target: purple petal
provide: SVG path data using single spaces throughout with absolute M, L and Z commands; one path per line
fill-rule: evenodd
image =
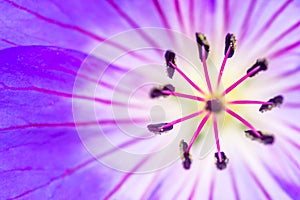
M 0 92 L 1 105 L 0 152 L 1 159 L 0 197 L 2 199 L 22 197 L 43 199 L 52 198 L 74 198 L 81 195 L 87 198 L 94 199 L 106 193 L 108 187 L 113 181 L 108 169 L 99 164 L 95 158 L 91 157 L 82 144 L 75 128 L 72 113 L 72 98 L 65 94 L 72 94 L 74 79 L 77 71 L 86 55 L 78 52 L 59 48 L 49 47 L 31 46 L 27 47 L 18 47 L 0 50 L 0 81 L 1 85 Z M 87 126 L 83 122 L 82 126 Z

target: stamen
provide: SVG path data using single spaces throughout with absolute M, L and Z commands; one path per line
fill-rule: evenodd
M 222 78 L 223 73 L 226 63 L 227 59 L 232 57 L 235 51 L 236 47 L 236 39 L 234 34 L 227 33 L 225 40 L 225 50 L 224 52 L 225 56 L 222 63 L 219 74 L 218 79 L 217 85 L 217 89 L 218 89 Z
M 216 163 L 215 163 L 217 168 L 220 170 L 222 170 L 226 168 L 227 166 L 227 162 L 228 164 L 229 160 L 226 156 L 224 152 L 219 153 L 221 154 L 221 160 L 220 162 L 218 153 L 215 153 Z
M 250 68 L 247 70 L 247 74 L 251 73 L 252 74 L 248 76 L 251 77 L 255 76 L 258 72 L 267 70 L 268 63 L 266 59 L 264 58 L 262 59 L 258 59 L 254 65 Z M 259 67 L 259 70 L 258 70 L 253 73 L 254 69 L 258 68 L 256 67 Z
M 182 162 L 184 169 L 188 170 L 189 169 L 190 169 L 191 164 L 192 160 L 191 162 L 191 157 L 188 151 L 187 152 L 188 144 L 183 140 L 182 139 L 179 146 L 180 148 L 181 159 L 184 161 Z
M 260 131 L 255 129 L 250 123 L 238 114 L 227 107 L 228 105 L 245 104 L 261 104 L 259 111 L 264 112 L 280 106 L 283 102 L 283 96 L 279 95 L 267 101 L 251 100 L 237 100 L 225 102 L 222 98 L 234 89 L 248 78 L 254 76 L 260 72 L 267 70 L 268 63 L 266 59 L 257 59 L 255 63 L 247 70 L 246 74 L 239 79 L 225 90 L 221 95 L 216 91 L 212 91 L 211 82 L 206 61 L 210 50 L 210 47 L 205 35 L 201 33 L 195 33 L 200 60 L 203 64 L 206 82 L 209 91 L 209 95 L 206 95 L 202 89 L 197 85 L 182 71 L 177 66 L 175 60 L 176 55 L 172 50 L 167 50 L 165 54 L 165 58 L 168 76 L 169 78 L 173 78 L 175 70 L 195 89 L 199 92 L 204 95 L 204 98 L 182 93 L 175 92 L 175 88 L 170 84 L 164 86 L 159 88 L 154 88 L 151 90 L 150 97 L 154 98 L 170 96 L 174 96 L 198 101 L 205 102 L 205 108 L 202 110 L 166 123 L 150 124 L 147 126 L 148 130 L 156 134 L 160 134 L 167 131 L 172 130 L 175 124 L 185 121 L 200 115 L 205 112 L 205 116 L 203 117 L 191 139 L 189 144 L 182 140 L 180 143 L 180 148 L 183 168 L 187 170 L 190 169 L 192 161 L 191 158 L 190 151 L 201 131 L 211 115 L 217 151 L 214 155 L 216 160 L 215 164 L 218 169 L 222 170 L 226 168 L 229 161 L 224 152 L 221 151 L 217 118 L 217 114 L 225 110 L 227 113 L 238 120 L 250 129 L 245 131 L 247 137 L 265 144 L 272 144 L 274 141 L 274 136 L 269 134 L 265 134 Z M 236 38 L 234 34 L 228 33 L 225 38 L 224 58 L 221 65 L 216 86 L 216 90 L 219 89 L 225 67 L 227 60 L 233 56 L 236 50 Z
M 236 100 L 234 101 L 226 102 L 229 104 L 261 104 L 266 105 L 270 105 L 273 103 L 261 101 L 251 100 Z
M 186 94 L 179 93 L 175 92 L 168 91 L 162 90 L 164 91 L 160 91 L 164 94 L 171 95 L 173 96 L 185 98 L 198 101 L 205 101 L 205 99 L 200 97 Z
M 177 71 L 178 71 L 181 76 L 193 87 L 198 91 L 203 94 L 205 94 L 197 85 L 184 74 L 184 72 L 183 72 L 175 65 L 171 62 L 170 61 L 170 65 Z
M 207 59 L 209 51 L 209 44 L 207 40 L 205 35 L 201 33 L 197 33 L 195 34 L 196 38 L 196 39 L 198 46 L 199 57 L 201 61 L 202 62 Z M 204 49 L 204 53 L 203 51 Z
M 167 91 L 174 92 L 175 91 L 175 87 L 173 86 L 174 85 L 169 84 L 165 85 L 162 89 L 162 91 Z
M 176 65 L 175 60 L 175 53 L 173 51 L 169 50 L 167 50 L 165 54 L 166 65 L 167 67 L 168 77 L 172 79 L 174 74 L 175 69 L 174 68 L 170 63 L 173 63 L 171 64 Z
M 258 72 L 259 70 L 260 72 L 260 68 L 259 66 L 257 67 L 250 72 L 248 73 L 233 84 L 229 87 L 223 92 L 223 96 L 227 94 L 231 91 L 236 87 L 239 85 L 249 77 L 251 77 L 251 75 Z
M 268 100 L 268 103 L 270 104 L 265 105 L 267 104 L 262 105 L 259 110 L 259 111 L 263 113 L 264 112 L 269 111 L 267 110 L 272 110 L 273 108 L 278 107 L 283 103 L 283 96 L 281 95 L 279 95 L 275 97 Z
M 227 60 L 228 57 L 230 52 L 230 48 L 229 48 L 226 53 L 222 63 L 218 77 L 217 88 L 218 90 L 221 81 L 224 70 Z
M 201 61 L 202 61 L 204 69 L 206 82 L 210 93 L 212 93 L 212 89 L 208 72 L 206 60 L 208 56 L 209 48 L 209 44 L 207 40 L 205 35 L 201 33 L 196 33 L 196 39 L 198 46 L 199 56 Z
M 255 133 L 251 130 L 246 130 L 245 132 L 247 137 L 253 140 L 255 140 L 264 144 L 273 144 L 274 140 L 274 136 L 272 135 L 267 134 L 263 134 L 261 131 L 257 131 L 261 136 L 262 137 L 258 138 Z
M 158 98 L 162 96 L 165 97 L 171 95 L 165 92 L 169 92 L 171 93 L 175 91 L 175 87 L 170 84 L 168 84 L 160 88 L 153 88 L 150 92 L 150 97 L 153 98 Z
M 221 162 L 222 162 L 222 158 L 220 150 L 220 146 L 219 142 L 218 131 L 217 120 L 215 115 L 213 115 L 213 122 L 215 137 L 216 145 L 217 149 L 218 161 Z
M 200 132 L 207 121 L 210 115 L 210 113 L 207 113 L 205 117 L 203 118 L 198 127 L 191 140 L 189 145 L 187 149 L 187 152 L 189 152 L 196 139 L 200 133 Z
M 202 114 L 204 111 L 200 111 L 193 113 L 189 115 L 175 120 L 171 122 L 167 123 L 163 126 L 160 128 L 167 128 L 168 126 L 172 126 L 176 124 L 187 120 L 195 117 Z
M 239 115 L 233 111 L 227 108 L 226 107 L 226 112 L 237 119 L 253 131 L 253 132 L 258 138 L 262 138 L 262 137 L 258 131 L 256 131 L 254 127 L 247 121 Z
M 225 49 L 224 54 L 226 55 L 228 50 L 230 49 L 230 54 L 229 52 L 228 58 L 231 58 L 233 56 L 236 49 L 236 38 L 234 34 L 227 33 L 229 34 L 226 35 L 225 42 Z
M 162 96 L 162 92 L 161 89 L 157 88 L 153 88 L 150 92 L 150 97 L 153 98 L 157 98 L 161 96 Z
M 163 126 L 167 125 L 167 123 L 160 123 L 156 124 L 149 124 L 147 127 L 149 131 L 154 133 L 157 134 L 161 134 L 162 132 L 166 132 L 173 129 L 173 125 L 170 125 L 165 127 Z
M 208 71 L 206 60 L 204 57 L 205 57 L 204 52 L 202 56 L 204 70 L 206 82 L 210 93 L 212 93 L 212 89 L 210 80 L 209 76 Z M 204 47 L 203 48 L 204 50 Z

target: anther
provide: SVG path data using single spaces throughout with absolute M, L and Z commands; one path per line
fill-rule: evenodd
M 268 100 L 269 103 L 272 103 L 270 104 L 263 104 L 259 109 L 259 111 L 263 113 L 264 112 L 269 111 L 267 110 L 272 110 L 273 108 L 278 107 L 283 103 L 283 96 L 281 95 L 279 95 L 275 97 Z
M 206 103 L 206 107 L 205 108 L 206 110 L 211 112 L 218 113 L 224 110 L 223 104 L 222 103 L 219 99 L 215 98 L 210 100 L 209 99 Z
M 162 90 L 165 91 L 174 92 L 175 91 L 175 87 L 173 85 L 169 84 L 168 84 L 164 86 L 163 86 Z M 170 96 L 167 94 L 163 94 L 163 96 Z
M 173 51 L 169 50 L 167 50 L 165 54 L 165 58 L 167 69 L 168 77 L 172 79 L 172 78 L 174 74 L 175 69 L 174 68 L 170 63 L 173 63 L 171 64 L 176 65 L 175 61 L 175 57 L 176 55 Z
M 175 91 L 175 87 L 173 85 L 169 84 L 166 85 L 160 88 L 153 88 L 150 92 L 150 97 L 153 98 L 157 98 L 162 96 L 165 97 L 169 96 L 170 94 L 163 93 L 163 91 L 175 92 L 173 91 Z
M 210 47 L 205 35 L 201 33 L 196 33 L 195 36 L 196 34 L 196 39 L 198 46 L 199 57 L 202 62 L 203 62 L 202 56 L 203 52 L 202 47 L 204 47 L 205 53 L 204 51 L 205 55 L 206 60 L 207 59 Z
M 269 134 L 264 134 L 260 131 L 256 131 L 262 136 L 260 137 L 259 137 L 251 130 L 246 130 L 245 132 L 247 137 L 251 139 L 251 140 L 255 140 L 261 143 L 266 144 L 273 144 L 274 140 L 274 136 Z
M 173 125 L 168 126 L 164 126 L 168 124 L 169 123 L 159 123 L 157 124 L 149 124 L 147 127 L 149 131 L 154 133 L 157 134 L 161 134 L 161 133 L 169 131 L 173 129 Z
M 249 77 L 253 77 L 254 76 L 261 71 L 263 71 L 267 70 L 268 62 L 265 58 L 261 59 L 258 59 L 254 65 L 250 68 L 247 70 L 247 74 L 249 74 L 255 70 L 256 71 L 249 76 Z
M 153 98 L 157 98 L 163 95 L 161 90 L 157 88 L 153 88 L 150 93 L 150 97 Z
M 189 168 L 190 170 L 191 162 L 192 164 L 190 153 L 187 151 L 188 145 L 184 140 L 181 140 L 180 145 L 179 144 L 181 156 L 183 162 L 182 162 L 184 169 L 188 170 Z
M 217 168 L 220 170 L 222 170 L 226 168 L 229 161 L 229 160 L 226 156 L 224 152 L 220 152 L 221 156 L 221 161 L 219 158 L 218 152 L 216 152 L 214 156 L 216 161 L 215 163 Z
M 228 33 L 225 38 L 225 48 L 224 55 L 226 56 L 228 50 L 230 47 L 230 51 L 228 57 L 229 58 L 231 58 L 233 56 L 236 49 L 236 38 L 234 34 L 232 34 Z

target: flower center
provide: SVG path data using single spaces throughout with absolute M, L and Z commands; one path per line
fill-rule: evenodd
M 206 110 L 213 113 L 219 113 L 224 110 L 224 106 L 222 102 L 218 98 L 215 98 L 211 99 L 207 101 L 206 102 L 205 110 Z
M 225 45 L 224 58 L 221 66 L 216 86 L 214 89 L 211 83 L 206 62 L 210 49 L 209 43 L 203 33 L 196 33 L 196 38 L 199 54 L 199 58 L 203 65 L 207 88 L 209 92 L 207 93 L 187 76 L 176 64 L 175 59 L 176 54 L 170 50 L 166 50 L 165 57 L 168 76 L 171 80 L 172 79 L 176 70 L 191 86 L 199 92 L 199 94 L 195 96 L 178 92 L 175 92 L 175 87 L 170 84 L 152 89 L 150 93 L 150 98 L 158 98 L 172 96 L 189 99 L 195 101 L 205 102 L 204 109 L 167 123 L 150 124 L 147 127 L 149 131 L 158 134 L 172 130 L 174 125 L 203 114 L 204 115 L 190 141 L 189 144 L 183 140 L 180 143 L 181 157 L 183 161 L 182 164 L 185 169 L 190 169 L 192 161 L 191 158 L 190 151 L 206 122 L 211 118 L 213 126 L 217 152 L 214 154 L 216 167 L 221 170 L 225 169 L 229 160 L 223 151 L 221 151 L 217 118 L 217 114 L 224 112 L 235 118 L 249 128 L 249 130 L 245 130 L 246 136 L 253 140 L 266 144 L 272 144 L 274 141 L 274 136 L 269 134 L 265 134 L 261 131 L 254 128 L 254 126 L 241 116 L 229 108 L 232 104 L 257 104 L 262 106 L 259 109 L 260 112 L 265 112 L 281 105 L 283 101 L 283 96 L 279 95 L 267 101 L 249 100 L 245 100 L 225 101 L 225 96 L 246 80 L 253 77 L 259 73 L 259 72 L 267 70 L 268 63 L 266 59 L 258 59 L 255 64 L 250 67 L 246 72 L 247 73 L 227 88 L 219 95 L 214 93 L 214 91 L 219 91 L 219 88 L 227 60 L 233 56 L 236 49 L 236 39 L 234 34 L 228 33 L 225 38 Z

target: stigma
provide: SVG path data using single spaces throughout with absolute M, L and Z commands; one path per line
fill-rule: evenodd
M 227 60 L 233 57 L 237 47 L 237 40 L 235 34 L 229 33 L 225 36 L 224 53 L 224 57 L 220 69 L 218 79 L 216 85 L 212 84 L 208 71 L 209 69 L 206 61 L 209 56 L 210 46 L 207 37 L 202 33 L 195 33 L 196 38 L 195 45 L 198 48 L 199 58 L 204 68 L 205 78 L 207 88 L 199 85 L 190 78 L 176 63 L 176 53 L 171 50 L 167 50 L 164 55 L 167 69 L 167 76 L 171 79 L 178 74 L 192 87 L 197 90 L 198 94 L 196 95 L 187 94 L 182 91 L 176 91 L 175 87 L 176 83 L 169 84 L 152 88 L 149 94 L 151 99 L 163 97 L 171 98 L 175 97 L 180 98 L 184 98 L 204 104 L 200 109 L 186 116 L 180 117 L 170 122 L 165 122 L 154 124 L 149 124 L 147 127 L 149 131 L 157 135 L 171 131 L 175 125 L 191 119 L 195 117 L 199 117 L 199 123 L 195 131 L 192 133 L 188 142 L 181 140 L 179 144 L 180 152 L 180 156 L 182 161 L 182 165 L 185 170 L 190 170 L 192 163 L 191 155 L 194 148 L 197 144 L 196 140 L 202 132 L 204 126 L 205 126 L 209 120 L 213 126 L 216 147 L 216 151 L 214 155 L 215 163 L 217 170 L 226 170 L 229 160 L 225 153 L 221 149 L 221 142 L 219 139 L 218 116 L 222 113 L 224 113 L 230 117 L 232 117 L 247 127 L 247 130 L 244 131 L 247 137 L 254 141 L 269 145 L 273 144 L 275 140 L 275 136 L 256 129 L 253 125 L 242 116 L 231 109 L 231 105 L 243 105 L 256 104 L 260 105 L 259 111 L 264 112 L 280 106 L 283 102 L 283 95 L 278 95 L 268 100 L 267 102 L 259 100 L 242 100 L 226 101 L 225 96 L 228 94 L 242 83 L 255 76 L 268 69 L 268 62 L 266 58 L 259 58 L 254 63 L 241 78 L 234 82 L 228 87 L 221 92 L 219 88 L 225 68 Z
M 217 98 L 212 98 L 214 99 L 210 99 L 206 101 L 205 111 L 206 109 L 209 112 L 215 113 L 219 113 L 224 110 L 224 106 L 222 102 Z

